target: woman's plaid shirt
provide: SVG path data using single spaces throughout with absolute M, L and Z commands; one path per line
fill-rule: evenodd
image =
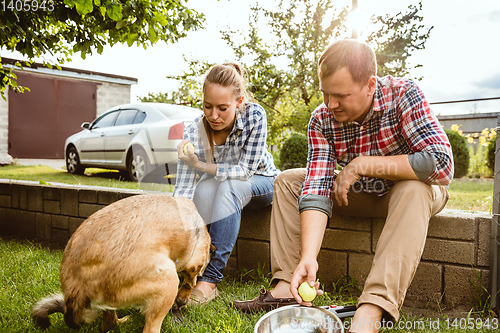
M 309 146 L 307 172 L 306 180 L 303 185 L 302 195 L 315 194 L 331 198 L 334 179 L 334 172 L 336 163 L 343 167 L 358 156 L 388 156 L 428 152 L 432 154 L 436 163 L 435 169 L 423 183 L 448 186 L 452 180 L 454 171 L 452 150 L 447 136 L 431 110 L 423 94 L 416 84 L 411 81 L 386 76 L 378 79 L 372 107 L 362 124 L 355 122 L 342 123 L 336 121 L 334 116 L 323 103 L 313 113 L 308 126 L 308 140 Z M 395 184 L 393 181 L 363 176 L 355 185 L 357 189 L 367 192 L 383 195 Z
M 272 155 L 267 150 L 267 119 L 265 111 L 260 105 L 253 103 L 245 103 L 245 109 L 237 113 L 233 128 L 224 145 L 214 147 L 214 158 L 213 162 L 217 164 L 217 173 L 214 178 L 221 181 L 229 179 L 238 180 L 248 180 L 253 174 L 274 177 L 280 172 L 275 167 Z M 183 139 L 192 142 L 195 147 L 195 153 L 200 161 L 207 162 L 207 156 L 211 156 L 206 133 L 204 129 L 201 116 L 197 118 L 184 130 Z M 194 190 L 197 180 L 197 175 L 201 176 L 201 172 L 178 160 L 176 184 L 173 196 L 183 196 L 192 199 L 194 195 Z

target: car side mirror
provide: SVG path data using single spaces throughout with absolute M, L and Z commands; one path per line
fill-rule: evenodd
M 86 122 L 84 122 L 83 124 L 82 122 L 81 128 L 84 129 L 90 129 L 90 123 Z

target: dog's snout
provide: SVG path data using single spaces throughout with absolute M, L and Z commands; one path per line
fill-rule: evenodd
M 179 309 L 186 305 L 188 301 L 188 299 L 186 298 L 181 298 L 177 297 L 175 302 L 177 306 L 178 310 Z

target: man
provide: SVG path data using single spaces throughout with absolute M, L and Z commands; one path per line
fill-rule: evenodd
M 236 308 L 246 312 L 292 304 L 312 305 L 299 297 L 297 289 L 304 280 L 315 286 L 318 267 L 317 259 L 327 222 L 333 210 L 336 214 L 350 216 L 386 217 L 386 222 L 376 248 L 373 264 L 357 304 L 357 310 L 351 325 L 351 332 L 377 332 L 384 314 L 397 322 L 400 309 L 421 257 L 425 243 L 429 219 L 444 207 L 448 198 L 447 188 L 453 177 L 453 158 L 449 141 L 420 89 L 413 82 L 388 76 L 381 78 L 376 76 L 377 65 L 374 52 L 366 45 L 354 40 L 342 40 L 331 44 L 320 57 L 318 67 L 323 103 L 313 112 L 308 127 L 308 169 L 294 169 L 283 172 L 276 178 L 271 224 L 271 262 L 274 290 L 262 291 L 260 296 L 250 301 L 233 301 Z M 339 173 L 334 172 L 336 163 L 343 167 Z

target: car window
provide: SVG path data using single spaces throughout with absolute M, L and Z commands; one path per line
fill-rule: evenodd
M 113 111 L 113 112 L 106 114 L 97 119 L 92 126 L 92 129 L 102 128 L 112 126 L 117 115 L 118 115 L 118 111 Z
M 138 112 L 134 120 L 133 124 L 138 124 L 142 123 L 145 119 L 147 115 L 146 114 L 145 112 Z
M 133 124 L 136 116 L 138 112 L 137 110 L 121 110 L 120 113 L 117 118 L 115 124 L 115 126 L 120 126 Z

